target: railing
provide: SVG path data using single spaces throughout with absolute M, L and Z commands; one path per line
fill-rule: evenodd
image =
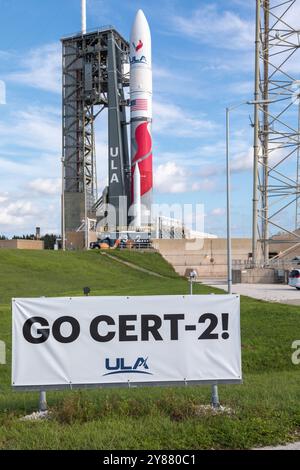
M 125 250 L 135 249 L 133 250 L 153 249 L 152 241 L 148 239 L 140 239 L 142 240 L 137 240 L 121 241 L 119 247 L 122 250 L 127 249 Z
M 100 33 L 107 31 L 115 30 L 115 27 L 112 25 L 105 25 L 103 26 L 99 27 L 101 28 L 87 30 L 86 33 L 81 32 L 83 31 L 77 31 L 79 32 L 72 33 L 67 36 L 62 37 L 61 40 L 64 40 L 80 36 L 85 35 L 85 36 L 89 34 Z

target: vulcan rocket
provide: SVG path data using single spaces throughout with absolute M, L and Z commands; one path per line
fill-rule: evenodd
M 142 10 L 138 10 L 131 32 L 130 47 L 130 112 L 131 134 L 131 190 L 132 204 L 134 209 L 135 225 L 138 228 L 151 223 L 151 211 L 153 182 L 152 165 L 152 72 L 151 35 L 149 26 L 146 18 Z

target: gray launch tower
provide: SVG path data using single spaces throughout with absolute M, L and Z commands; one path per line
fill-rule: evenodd
M 62 39 L 62 69 L 63 73 L 62 126 L 63 153 L 62 158 L 63 187 L 62 196 L 62 219 L 63 245 L 69 233 L 75 231 L 90 218 L 95 220 L 98 208 L 108 203 L 114 207 L 116 212 L 116 225 L 124 224 L 119 219 L 119 197 L 128 196 L 130 189 L 130 165 L 127 135 L 126 108 L 129 104 L 126 98 L 126 89 L 129 85 L 129 72 L 126 74 L 126 66 L 129 62 L 129 44 L 113 27 L 109 26 L 90 33 L 82 33 Z M 106 107 L 108 111 L 108 186 L 103 192 L 102 196 L 98 200 L 97 185 L 95 141 L 95 131 L 94 126 L 95 120 Z

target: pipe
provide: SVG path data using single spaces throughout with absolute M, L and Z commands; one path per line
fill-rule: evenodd
M 136 163 L 134 171 L 133 180 L 134 206 L 135 227 L 136 229 L 140 229 L 142 224 L 141 209 L 141 177 L 138 163 Z
M 86 0 L 82 0 L 82 34 L 86 34 L 86 26 L 87 22 L 86 15 Z

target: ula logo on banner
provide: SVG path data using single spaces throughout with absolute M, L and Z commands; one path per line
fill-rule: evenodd
M 104 376 L 109 375 L 124 373 L 137 373 L 141 374 L 154 375 L 148 371 L 149 369 L 147 362 L 148 358 L 139 357 L 132 366 L 125 365 L 125 358 L 116 358 L 114 365 L 109 358 L 105 358 L 105 367 L 109 372 L 103 374 Z

